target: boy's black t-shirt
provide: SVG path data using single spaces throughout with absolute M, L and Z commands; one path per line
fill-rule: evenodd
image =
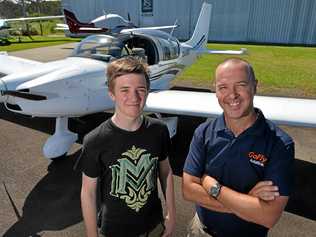
M 109 119 L 92 131 L 84 138 L 83 149 L 80 160 L 82 170 L 88 177 L 100 177 L 100 183 L 102 210 L 101 232 L 106 236 L 134 236 L 148 231 L 163 220 L 162 209 L 157 189 L 157 179 L 159 172 L 159 163 L 168 157 L 170 149 L 170 142 L 169 133 L 167 127 L 159 120 L 144 116 L 143 122 L 141 126 L 138 130 L 130 132 L 119 128 Z

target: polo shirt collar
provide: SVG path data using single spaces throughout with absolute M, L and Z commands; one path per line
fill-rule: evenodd
M 251 126 L 242 133 L 242 134 L 255 135 L 261 135 L 263 130 L 264 130 L 265 118 L 261 110 L 257 108 L 255 108 L 255 111 L 258 115 L 258 117 L 252 126 Z M 226 123 L 224 117 L 224 113 L 221 114 L 219 118 L 218 116 L 217 122 L 215 127 L 215 131 L 218 132 L 222 132 L 220 131 L 226 132 L 230 132 L 229 128 L 226 125 Z

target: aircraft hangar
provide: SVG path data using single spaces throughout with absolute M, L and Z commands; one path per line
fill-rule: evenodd
M 243 42 L 260 43 L 283 44 L 316 45 L 316 13 L 316 1 L 312 0 L 206 0 L 213 6 L 209 37 L 209 41 L 214 42 Z M 62 0 L 62 6 L 75 12 L 75 13 L 81 21 L 90 21 L 101 15 L 105 12 L 119 14 L 125 18 L 130 15 L 131 21 L 138 26 L 151 26 L 170 25 L 176 23 L 181 26 L 174 30 L 173 35 L 183 40 L 188 39 L 193 32 L 196 21 L 202 4 L 205 0 L 118 0 Z

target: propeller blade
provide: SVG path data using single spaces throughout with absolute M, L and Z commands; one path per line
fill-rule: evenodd
M 39 95 L 27 93 L 26 92 L 12 91 L 8 90 L 6 91 L 1 91 L 1 95 L 7 95 L 21 98 L 25 99 L 38 101 L 41 100 L 45 100 L 48 98 L 45 96 Z

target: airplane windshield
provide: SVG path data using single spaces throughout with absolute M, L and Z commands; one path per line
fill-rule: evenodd
M 80 43 L 74 50 L 72 56 L 89 58 L 93 58 L 94 59 L 108 62 L 114 59 L 119 58 L 123 56 L 128 55 L 128 51 L 124 48 L 124 44 L 116 38 L 113 37 L 108 35 L 91 35 L 80 42 Z

